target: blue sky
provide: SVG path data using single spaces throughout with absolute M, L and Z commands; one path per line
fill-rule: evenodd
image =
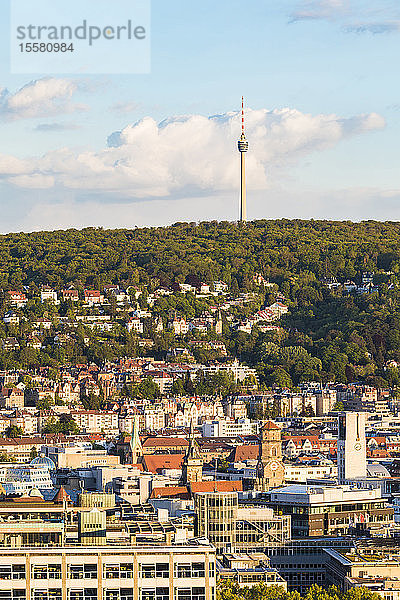
M 3 215 L 0 231 L 46 229 L 94 225 L 107 227 L 166 224 L 180 220 L 237 219 L 238 207 L 238 154 L 234 143 L 239 134 L 238 110 L 242 93 L 246 96 L 249 144 L 248 163 L 248 218 L 304 217 L 346 219 L 398 219 L 400 198 L 398 141 L 400 134 L 400 94 L 397 70 L 400 36 L 400 3 L 390 1 L 314 0 L 228 0 L 189 2 L 182 0 L 152 0 L 152 67 L 149 75 L 45 76 L 41 73 L 11 76 L 9 61 L 9 15 L 6 1 L 0 10 L 0 87 L 3 91 L 0 107 L 0 197 Z

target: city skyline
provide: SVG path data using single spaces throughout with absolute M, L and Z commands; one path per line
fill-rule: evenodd
M 237 220 L 240 182 L 235 145 L 241 131 L 238 100 L 243 92 L 246 97 L 247 138 L 253 151 L 248 157 L 247 218 L 398 219 L 399 190 L 397 173 L 398 93 L 392 61 L 399 42 L 400 11 L 391 0 L 381 2 L 378 9 L 369 1 L 331 0 L 267 2 L 263 7 L 253 0 L 243 13 L 239 2 L 204 3 L 199 11 L 176 0 L 166 5 L 154 0 L 152 10 L 152 70 L 149 75 L 75 76 L 10 75 L 8 60 L 8 14 L 5 5 L 1 10 L 2 53 L 0 58 L 2 142 L 0 150 L 1 196 L 3 200 L 2 232 L 90 226 L 116 227 L 160 225 L 187 220 Z

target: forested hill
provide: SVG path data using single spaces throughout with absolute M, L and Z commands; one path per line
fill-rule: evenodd
M 142 308 L 147 308 L 148 294 L 163 286 L 186 282 L 198 287 L 201 281 L 209 284 L 220 279 L 228 285 L 225 296 L 204 298 L 191 292 L 160 296 L 152 309 L 153 316 L 146 321 L 144 335 L 153 339 L 152 353 L 160 357 L 177 343 L 169 327 L 160 335 L 154 331 L 154 318 L 160 317 L 166 325 L 175 313 L 187 319 L 199 318 L 213 305 L 229 300 L 235 304 L 224 316 L 223 333 L 220 339 L 225 345 L 229 355 L 256 367 L 262 384 L 290 387 L 304 381 L 362 381 L 379 387 L 400 386 L 400 227 L 399 223 L 280 220 L 276 221 L 258 221 L 242 225 L 226 222 L 178 223 L 169 227 L 126 230 L 92 229 L 10 234 L 0 237 L 0 316 L 4 317 L 10 306 L 8 290 L 26 291 L 30 302 L 16 316 L 22 319 L 18 326 L 0 322 L 0 341 L 12 335 L 18 339 L 21 350 L 0 350 L 0 368 L 79 362 L 111 360 L 140 352 L 137 337 L 125 329 L 127 314 L 118 312 L 112 303 L 106 308 L 118 321 L 115 331 L 103 335 L 100 341 L 90 332 L 72 329 L 62 322 L 48 335 L 40 352 L 28 347 L 34 320 L 40 315 L 51 314 L 57 324 L 57 314 L 73 319 L 76 311 L 95 310 L 70 301 L 62 302 L 59 307 L 40 302 L 40 285 L 49 285 L 59 291 L 71 285 L 83 296 L 83 288 L 102 290 L 106 284 L 117 284 L 123 289 L 138 285 L 143 293 L 139 299 Z M 275 329 L 267 330 L 255 325 L 248 331 L 236 327 L 262 308 L 272 305 L 278 300 L 285 303 L 289 309 Z M 61 347 L 54 342 L 55 331 L 71 334 L 75 341 Z M 179 337 L 179 346 L 189 346 L 196 333 L 189 332 L 186 337 Z M 196 356 L 197 361 L 206 362 L 213 356 Z M 247 304 L 241 301 L 245 297 L 255 298 Z M 92 341 L 88 346 L 82 341 L 89 336 Z
M 89 228 L 82 230 L 8 234 L 0 237 L 0 287 L 4 289 L 18 288 L 22 285 L 48 284 L 59 288 L 68 284 L 96 287 L 109 283 L 128 284 L 147 284 L 156 279 L 166 284 L 175 280 L 180 281 L 193 274 L 205 281 L 221 279 L 230 284 L 236 278 L 239 288 L 248 288 L 254 272 L 261 272 L 263 276 L 279 284 L 301 274 L 312 273 L 317 280 L 323 277 L 336 277 L 340 279 L 357 278 L 362 271 L 392 271 L 397 274 L 400 264 L 400 223 L 367 221 L 359 223 L 348 222 L 291 220 L 268 221 L 253 221 L 243 226 L 228 222 L 178 223 L 169 227 L 111 230 Z

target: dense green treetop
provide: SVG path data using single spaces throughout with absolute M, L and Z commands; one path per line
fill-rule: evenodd
M 165 281 L 182 280 L 188 275 L 195 274 L 202 280 L 222 279 L 229 284 L 234 276 L 242 286 L 250 274 L 261 270 L 264 275 L 280 282 L 288 273 L 297 274 L 308 271 L 317 276 L 355 277 L 359 271 L 378 268 L 397 271 L 400 265 L 400 227 L 399 223 L 367 221 L 361 223 L 325 221 L 286 220 L 272 221 L 261 220 L 248 223 L 243 227 L 229 222 L 180 223 L 167 227 L 115 230 L 93 229 L 7 234 L 0 237 L 0 286 L 8 289 L 33 283 L 60 286 L 71 283 L 81 286 L 97 287 L 104 283 L 136 284 L 149 282 L 152 277 Z

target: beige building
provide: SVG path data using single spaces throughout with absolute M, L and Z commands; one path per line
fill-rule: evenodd
M 387 600 L 400 600 L 400 555 L 398 547 L 377 546 L 361 547 L 349 551 L 325 550 L 326 557 L 325 561 L 327 572 L 327 584 L 333 584 L 345 591 L 353 587 L 366 587 L 371 591 L 377 593 Z
M 120 465 L 120 460 L 119 456 L 108 455 L 106 450 L 91 450 L 83 448 L 56 446 L 46 446 L 45 448 L 47 456 L 53 460 L 59 469 L 66 468 L 73 469 L 95 467 L 111 467 Z
M 118 413 L 111 411 L 79 410 L 70 412 L 71 416 L 78 426 L 81 433 L 98 433 L 103 432 L 110 435 L 118 435 L 119 431 L 118 422 Z
M 0 394 L 0 408 L 5 408 L 9 409 L 11 408 L 24 409 L 24 391 L 17 387 L 13 388 L 9 388 L 3 387 Z
M 87 546 L 19 549 L 0 549 L 0 586 L 3 600 L 215 600 L 215 550 L 210 546 L 195 546 L 139 547 L 131 546 L 123 547 L 105 546 Z

